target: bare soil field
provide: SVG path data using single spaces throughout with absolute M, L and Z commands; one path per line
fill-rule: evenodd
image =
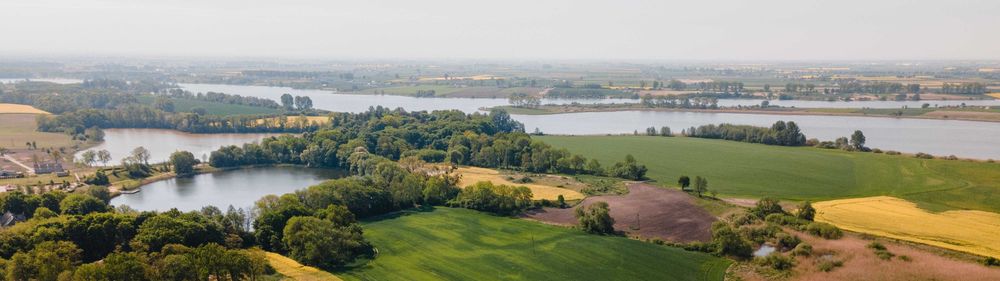
M 801 238 L 803 242 L 812 245 L 814 254 L 809 257 L 795 257 L 796 265 L 789 280 L 808 280 L 812 281 L 841 280 L 1000 280 L 1000 268 L 984 266 L 971 261 L 947 257 L 915 246 L 894 242 L 887 239 L 875 239 L 896 256 L 889 260 L 883 260 L 876 256 L 873 250 L 865 247 L 874 240 L 867 240 L 856 234 L 850 233 L 837 240 L 828 240 L 791 230 L 785 230 Z M 821 271 L 816 267 L 821 261 L 826 259 L 843 261 L 843 265 L 828 272 Z M 742 272 L 738 274 L 745 280 L 768 280 L 763 277 L 753 273 Z M 910 261 L 904 260 L 901 256 L 906 256 Z
M 716 218 L 696 204 L 688 194 L 677 190 L 666 189 L 643 183 L 637 183 L 629 185 L 630 192 L 625 195 L 592 196 L 582 201 L 578 206 L 588 206 L 596 202 L 603 201 L 609 204 L 612 216 L 615 220 L 615 230 L 623 231 L 630 235 L 645 238 L 657 238 L 677 242 L 709 241 L 711 237 L 710 228 Z M 564 225 L 574 225 L 578 223 L 575 217 L 574 208 L 546 208 L 530 212 L 525 217 L 545 222 Z

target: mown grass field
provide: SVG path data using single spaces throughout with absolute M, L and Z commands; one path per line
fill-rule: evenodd
M 240 115 L 263 114 L 274 114 L 281 113 L 280 109 L 250 106 L 234 104 L 222 103 L 180 98 L 171 98 L 174 104 L 174 112 L 190 112 L 195 108 L 204 108 L 209 115 Z M 142 103 L 152 105 L 155 97 L 147 95 L 139 95 L 138 100 Z
M 576 191 L 564 188 L 539 184 L 523 183 L 515 183 L 507 180 L 505 175 L 503 175 L 498 171 L 493 169 L 474 167 L 461 167 L 454 172 L 462 176 L 458 184 L 461 187 L 469 186 L 481 181 L 486 181 L 499 185 L 522 186 L 528 187 L 532 191 L 533 199 L 538 200 L 546 199 L 549 200 L 556 200 L 559 195 L 563 195 L 565 200 L 576 200 L 583 199 L 584 195 Z
M 521 219 L 494 216 L 467 209 L 437 208 L 431 211 L 409 211 L 394 217 L 364 223 L 365 235 L 379 251 L 377 257 L 367 264 L 338 274 L 344 280 L 722 280 L 730 261 L 709 255 L 617 237 L 591 235 L 578 230 L 553 226 Z
M 68 147 L 73 145 L 74 143 L 69 135 L 61 133 L 56 133 L 38 132 L 36 124 L 36 114 L 0 114 L 0 147 L 4 147 L 10 149 L 22 149 L 26 148 L 25 143 L 33 140 L 39 148 L 60 147 Z
M 883 196 L 836 200 L 817 202 L 814 206 L 817 210 L 816 220 L 833 224 L 843 229 L 932 245 L 944 248 L 987 256 L 1000 257 L 1000 214 L 980 211 L 949 211 L 938 213 L 932 213 L 918 208 L 914 203 L 898 198 Z
M 292 259 L 276 253 L 268 252 L 267 251 L 266 256 L 270 264 L 275 270 L 286 278 L 285 280 L 308 281 L 338 281 L 343 280 L 332 274 L 313 267 L 303 265 Z
M 623 155 L 631 154 L 650 169 L 647 176 L 663 185 L 676 186 L 677 178 L 682 175 L 707 177 L 709 188 L 726 197 L 758 198 L 768 196 L 789 200 L 824 200 L 885 195 L 902 198 L 918 203 L 921 208 L 937 211 L 964 209 L 1000 212 L 1000 164 L 993 163 L 932 159 L 918 159 L 911 156 L 852 152 L 804 147 L 783 147 L 727 141 L 679 137 L 613 136 L 543 136 L 538 139 L 600 161 L 606 167 L 623 159 Z

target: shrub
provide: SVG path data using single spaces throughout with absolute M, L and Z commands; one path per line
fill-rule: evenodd
M 715 244 L 715 250 L 717 254 L 726 255 L 730 255 L 738 257 L 747 257 L 751 256 L 752 250 L 752 245 L 737 233 L 727 224 L 720 222 L 716 222 L 713 226 L 713 244 Z
M 779 226 L 772 225 L 762 226 L 764 227 L 747 226 L 743 226 L 739 228 L 739 233 L 744 237 L 756 243 L 763 243 L 769 239 L 775 237 L 775 235 L 782 232 Z
M 916 158 L 925 159 L 934 159 L 934 156 L 926 153 L 920 152 L 918 152 L 915 156 Z
M 893 257 L 895 256 L 895 255 L 888 251 L 886 247 L 882 244 L 878 242 L 870 242 L 866 247 L 870 249 L 873 249 L 877 257 L 883 260 L 889 260 Z
M 581 228 L 588 233 L 601 234 L 613 234 L 615 231 L 613 227 L 615 220 L 609 215 L 610 211 L 609 206 L 606 202 L 600 201 L 585 207 L 581 205 L 575 210 L 575 214 L 579 222 Z
M 801 256 L 810 256 L 812 253 L 813 248 L 810 244 L 804 243 L 799 243 L 791 252 L 792 255 Z
M 900 254 L 899 259 L 903 261 L 908 262 L 912 261 L 912 259 L 908 256 L 905 255 L 901 255 Z
M 770 214 L 783 214 L 784 212 L 780 205 L 778 200 L 771 198 L 762 198 L 757 202 L 755 207 L 750 209 L 750 212 L 760 218 L 764 218 Z
M 958 157 L 954 155 L 950 155 L 945 159 L 950 160 L 958 160 Z
M 821 271 L 825 272 L 829 272 L 833 270 L 834 268 L 839 267 L 843 265 L 843 261 L 839 260 L 836 260 L 828 259 L 821 262 L 817 265 L 817 268 Z
M 981 263 L 986 266 L 1000 266 L 1000 259 L 998 259 L 994 257 L 985 257 L 987 258 L 983 259 Z
M 838 239 L 842 237 L 843 233 L 840 229 L 835 226 L 826 223 L 818 222 L 812 222 L 806 226 L 806 232 L 812 235 L 820 237 L 827 239 Z
M 802 241 L 796 236 L 785 233 L 778 233 L 775 235 L 776 245 L 779 249 L 792 249 L 798 245 Z
M 791 257 L 785 256 L 778 253 L 773 253 L 763 257 L 759 257 L 754 260 L 758 265 L 771 267 L 776 270 L 788 270 L 794 266 L 794 259 Z
M 871 150 L 873 151 L 871 152 L 876 153 L 883 153 L 883 151 L 881 149 L 875 148 Z
M 886 151 L 885 154 L 890 155 L 900 155 L 901 153 L 897 151 L 889 150 L 890 151 Z

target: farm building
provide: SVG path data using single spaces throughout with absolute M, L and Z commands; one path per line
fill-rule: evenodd
M 2 216 L 0 216 L 0 227 L 8 227 L 13 225 L 19 222 L 25 221 L 26 217 L 24 215 L 18 214 L 14 214 L 10 212 L 4 212 Z
M 35 163 L 33 168 L 36 175 L 37 174 L 60 173 L 65 172 L 61 164 L 62 163 L 54 162 L 48 162 L 44 163 Z
M 0 170 L 0 179 L 16 178 L 21 177 L 24 175 L 20 172 L 5 170 Z

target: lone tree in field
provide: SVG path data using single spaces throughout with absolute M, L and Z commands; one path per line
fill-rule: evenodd
M 866 139 L 862 131 L 858 130 L 856 130 L 852 135 L 850 139 L 850 143 L 852 147 L 854 150 L 863 151 Z
M 97 161 L 101 162 L 103 166 L 107 166 L 107 165 L 111 160 L 111 155 L 109 151 L 107 150 L 101 150 L 97 152 Z
M 696 176 L 694 186 L 694 190 L 699 197 L 702 197 L 704 193 L 708 191 L 708 180 L 700 176 Z
M 614 230 L 613 226 L 615 221 L 610 216 L 610 212 L 609 205 L 605 202 L 601 201 L 590 205 L 589 207 L 581 206 L 576 208 L 575 213 L 580 225 L 581 229 L 589 233 L 600 234 L 613 234 Z
M 796 216 L 801 219 L 812 221 L 814 218 L 816 211 L 811 205 L 812 204 L 808 201 L 804 201 L 799 207 Z
M 183 175 L 190 174 L 194 172 L 194 167 L 198 162 L 198 161 L 191 152 L 185 151 L 178 151 L 171 154 L 170 158 L 170 162 L 172 165 L 174 170 L 177 175 Z
M 682 191 L 686 191 L 686 188 L 690 186 L 690 178 L 687 176 L 681 176 L 678 181 L 678 185 L 681 187 Z

